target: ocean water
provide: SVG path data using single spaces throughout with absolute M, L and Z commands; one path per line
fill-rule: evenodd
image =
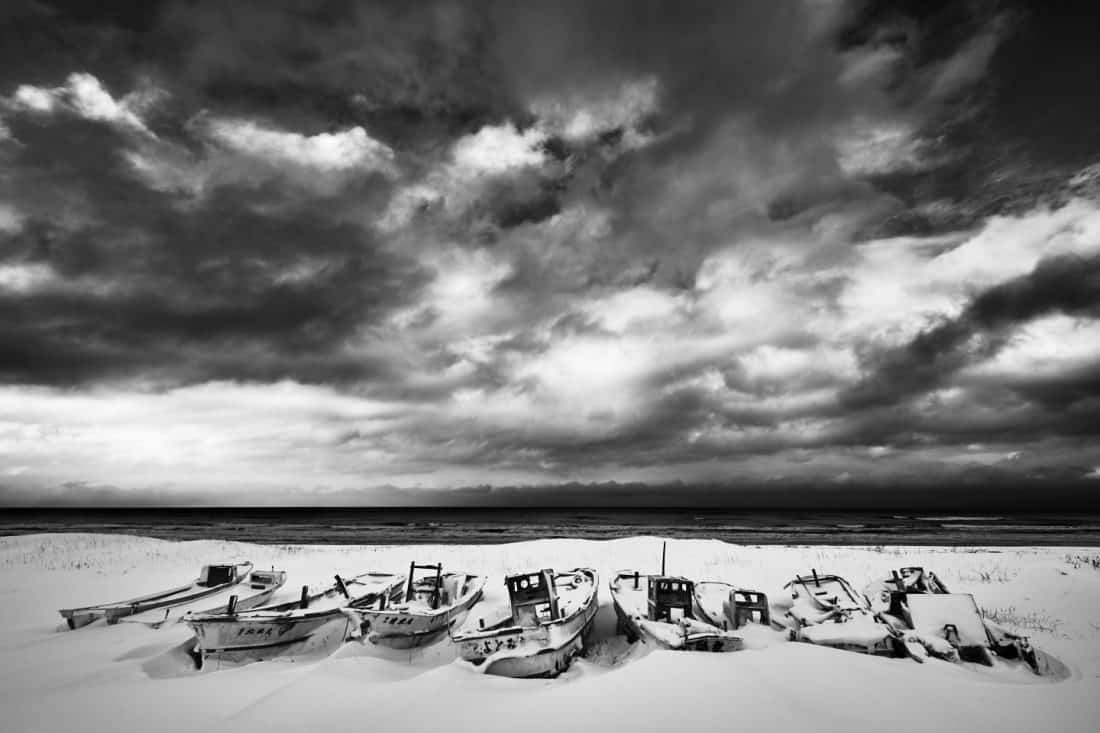
M 740 544 L 809 545 L 1100 546 L 1100 514 L 1021 514 L 983 515 L 855 511 L 684 509 L 547 509 L 361 508 L 37 509 L 18 508 L 0 512 L 0 535 L 52 532 L 88 532 L 133 534 L 173 540 L 226 539 L 265 544 L 493 544 L 550 538 L 611 539 L 641 535 L 720 540 Z

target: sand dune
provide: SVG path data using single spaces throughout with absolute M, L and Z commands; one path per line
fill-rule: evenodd
M 982 607 L 1067 664 L 1071 677 L 1057 682 L 1019 670 L 876 658 L 784 641 L 763 629 L 742 652 L 715 655 L 653 651 L 617 637 L 606 582 L 620 568 L 656 569 L 662 540 L 644 537 L 606 542 L 551 540 L 499 546 L 344 547 L 264 546 L 219 541 L 173 542 L 126 536 L 67 534 L 0 538 L 0 703 L 5 731 L 215 730 L 240 732 L 287 730 L 484 731 L 685 730 L 952 731 L 1094 731 L 1100 707 L 1100 570 L 1073 558 L 1100 554 L 1095 550 L 1067 548 L 955 549 L 946 548 L 740 547 L 713 541 L 669 541 L 669 569 L 699 579 L 724 580 L 774 593 L 795 573 L 814 568 L 846 576 L 858 587 L 900 565 L 921 564 L 936 571 L 953 590 L 973 593 Z M 326 585 L 334 573 L 352 574 L 372 569 L 402 572 L 410 561 L 442 561 L 447 568 L 488 573 L 487 600 L 503 595 L 502 574 L 531 568 L 593 566 L 601 572 L 601 603 L 591 653 L 556 680 L 515 680 L 478 675 L 458 661 L 447 639 L 426 649 L 397 651 L 349 641 L 326 656 L 196 672 L 185 652 L 191 632 L 182 624 L 157 630 L 133 623 L 62 631 L 57 608 L 114 600 L 190 580 L 203 563 L 243 560 L 288 570 L 291 578 L 276 600 L 293 598 L 302 584 Z

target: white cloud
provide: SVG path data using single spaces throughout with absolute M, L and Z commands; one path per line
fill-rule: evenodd
M 540 127 L 571 142 L 589 142 L 602 133 L 617 129 L 623 132 L 623 146 L 629 148 L 639 148 L 650 142 L 652 138 L 640 129 L 646 118 L 654 114 L 659 108 L 659 83 L 656 77 L 646 77 L 623 83 L 611 88 L 601 88 L 576 92 L 569 95 L 543 98 L 532 103 L 531 110 L 538 118 Z
M 94 75 L 78 72 L 70 74 L 62 86 L 47 88 L 25 85 L 18 87 L 7 103 L 18 111 L 40 114 L 52 114 L 64 109 L 85 119 L 107 123 L 115 127 L 147 135 L 152 135 L 138 113 L 149 110 L 164 93 L 152 87 L 141 88 L 119 99 L 115 98 Z
M 6 292 L 18 294 L 27 294 L 55 281 L 57 276 L 49 265 L 34 263 L 36 264 L 0 264 L 0 293 Z
M 546 159 L 546 155 L 539 147 L 546 139 L 545 133 L 533 128 L 520 132 L 510 121 L 502 125 L 482 127 L 478 132 L 463 137 L 455 142 L 452 151 L 454 165 L 460 175 L 501 174 L 519 168 L 542 165 Z
M 21 212 L 12 204 L 4 202 L 0 202 L 0 233 L 11 234 L 16 234 L 23 230 L 24 218 Z
M 312 169 L 322 172 L 348 173 L 357 170 L 375 171 L 389 175 L 395 174 L 393 149 L 370 137 L 364 129 L 358 126 L 334 133 L 324 133 L 308 136 L 262 125 L 250 120 L 223 118 L 209 118 L 201 127 L 209 138 L 234 152 L 277 165 L 286 165 Z

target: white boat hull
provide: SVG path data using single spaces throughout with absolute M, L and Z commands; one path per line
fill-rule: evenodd
M 439 612 L 367 610 L 356 609 L 356 613 L 362 618 L 361 630 L 365 638 L 372 643 L 398 649 L 414 648 L 432 643 L 442 637 L 444 633 L 462 621 L 472 605 L 480 599 L 482 593 L 480 589 L 464 603 Z
M 459 655 L 477 670 L 487 674 L 523 678 L 556 676 L 568 668 L 573 658 L 584 653 L 586 649 L 586 637 L 590 631 L 598 609 L 597 596 L 598 577 L 592 569 L 574 571 L 588 578 L 590 588 L 579 608 L 564 618 L 542 623 L 537 626 L 517 626 L 480 630 L 465 630 L 451 637 L 458 647 Z
M 282 657 L 303 655 L 321 652 L 329 652 L 347 639 L 354 625 L 353 617 L 339 609 L 291 616 L 264 618 L 253 615 L 240 618 L 188 623 L 196 633 L 196 654 L 201 661 L 214 659 L 220 662 L 238 663 L 248 661 L 262 661 Z

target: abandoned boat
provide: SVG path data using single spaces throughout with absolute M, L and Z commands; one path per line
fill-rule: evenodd
M 836 575 L 818 574 L 815 569 L 810 576 L 798 576 L 783 587 L 790 590 L 790 597 L 772 605 L 771 614 L 774 624 L 787 629 L 791 640 L 805 642 L 869 654 L 888 656 L 907 656 L 908 652 L 903 634 L 884 622 L 872 609 L 868 599 L 854 589 L 848 581 Z
M 212 614 L 226 613 L 231 607 L 239 612 L 263 606 L 271 601 L 272 596 L 285 584 L 287 572 L 273 569 L 266 571 L 252 571 L 240 584 L 226 586 L 214 594 L 157 609 L 147 611 L 122 618 L 122 622 L 139 623 L 158 628 L 171 625 L 179 621 L 188 613 L 192 612 Z
M 1026 664 L 1034 673 L 1042 675 L 1061 675 L 1066 671 L 1061 662 L 1033 647 L 1027 637 L 1016 634 L 983 617 L 972 595 L 963 593 L 951 593 L 936 575 L 919 567 L 907 567 L 892 572 L 891 579 L 874 582 L 867 587 L 867 595 L 873 607 L 887 623 L 906 636 L 912 651 L 951 661 L 972 662 L 992 667 L 999 659 Z
M 611 595 L 618 622 L 618 631 L 626 635 L 630 642 L 640 641 L 667 649 L 722 652 L 742 649 L 742 639 L 725 626 L 697 617 L 695 610 L 695 584 L 687 578 L 668 575 L 645 575 L 635 570 L 617 572 L 610 584 Z
M 598 608 L 597 597 L 598 577 L 595 569 L 579 568 L 571 571 L 557 572 L 547 569 L 535 572 L 506 576 L 505 583 L 509 596 L 509 605 L 495 609 L 503 617 L 487 620 L 483 614 L 475 621 L 471 613 L 464 627 L 451 635 L 462 658 L 484 673 L 515 677 L 554 677 L 567 669 L 574 657 L 585 652 L 587 635 L 591 628 Z
M 207 598 L 240 583 L 252 570 L 252 563 L 247 562 L 236 564 L 204 565 L 198 578 L 185 585 L 123 601 L 59 610 L 71 630 L 87 625 L 102 618 L 112 625 L 125 617 L 157 609 L 161 609 Z
M 485 582 L 484 576 L 458 572 L 443 572 L 442 564 L 418 565 L 414 562 L 410 566 L 403 597 L 391 604 L 385 594 L 378 596 L 376 608 L 360 604 L 353 609 L 360 619 L 361 634 L 373 643 L 396 648 L 412 648 L 436 641 L 445 631 L 461 621 L 470 608 L 481 598 Z M 429 571 L 428 575 L 416 576 L 417 571 Z
M 358 617 L 345 609 L 377 604 L 381 595 L 392 601 L 400 600 L 405 578 L 400 575 L 369 572 L 347 579 L 337 575 L 334 585 L 313 593 L 304 585 L 299 600 L 243 611 L 232 607 L 221 613 L 187 613 L 182 620 L 195 631 L 195 645 L 192 655 L 199 667 L 212 658 L 220 663 L 239 663 L 328 651 L 359 633 Z
M 770 627 L 770 610 L 767 596 L 763 592 L 741 588 L 721 581 L 703 581 L 694 584 L 694 606 L 697 618 L 720 628 L 732 630 L 742 629 L 750 623 Z

